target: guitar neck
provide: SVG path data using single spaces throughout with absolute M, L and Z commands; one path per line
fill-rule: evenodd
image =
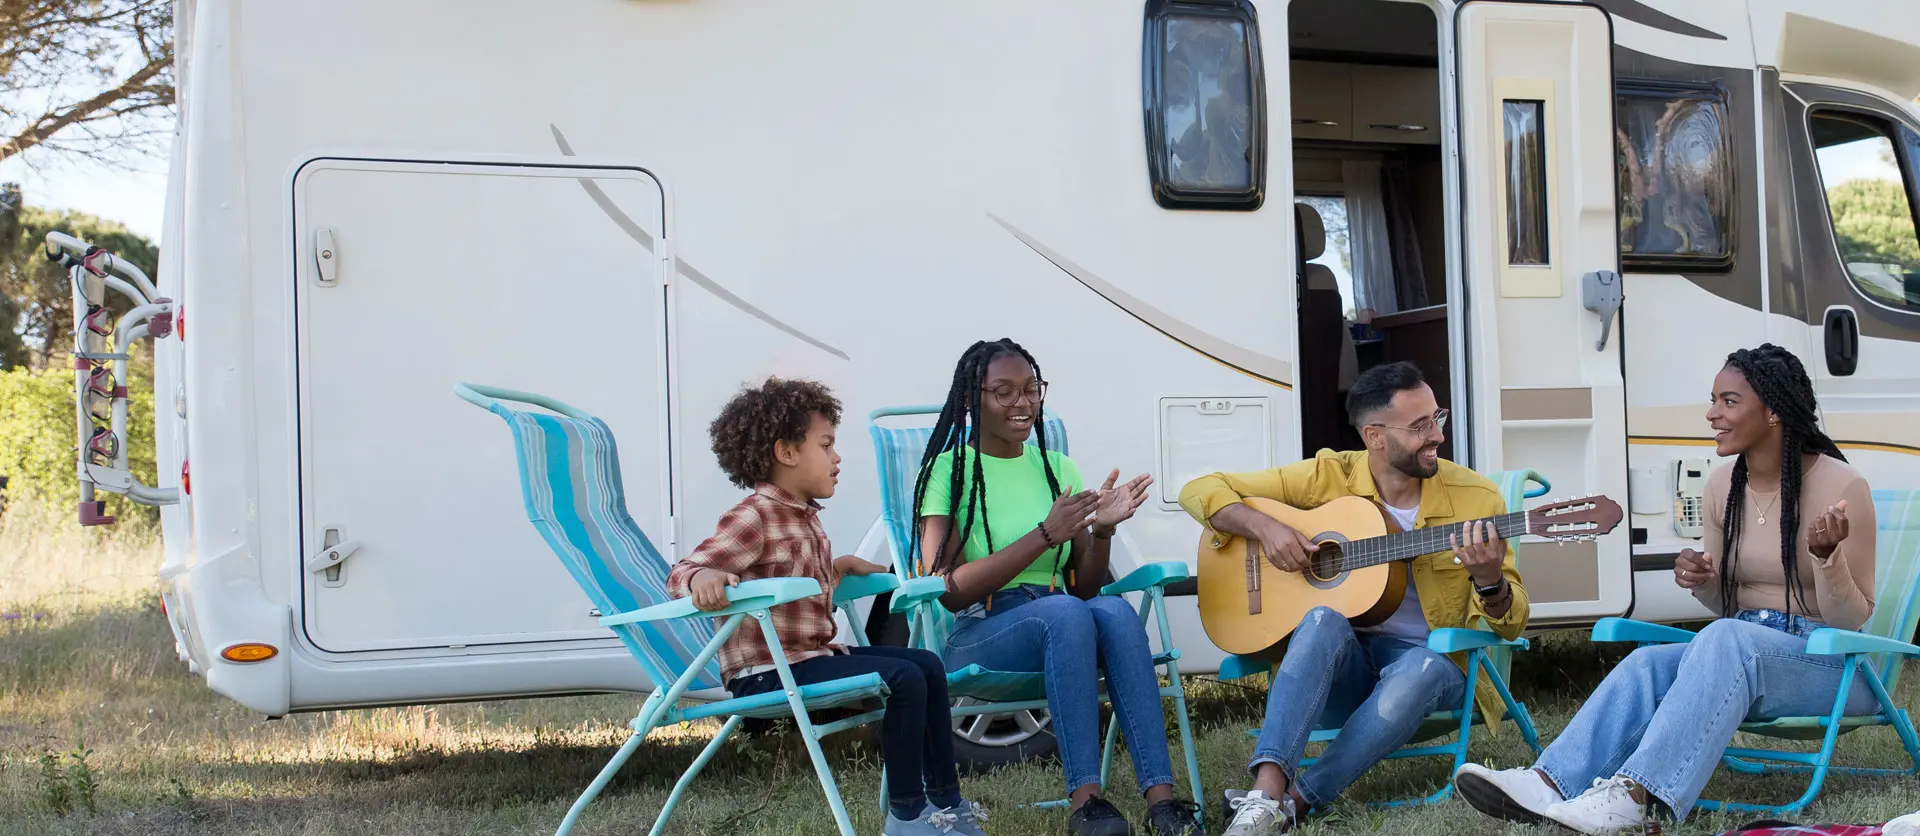
M 1414 530 L 1352 541 L 1342 545 L 1340 567 L 1341 571 L 1378 565 L 1451 549 L 1450 536 L 1461 533 L 1461 524 L 1450 524 L 1445 526 Z M 1510 539 L 1527 533 L 1527 512 L 1509 513 L 1474 521 L 1491 523 L 1500 539 Z

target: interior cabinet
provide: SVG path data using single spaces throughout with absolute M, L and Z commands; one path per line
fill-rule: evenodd
M 1352 138 L 1357 141 L 1386 142 L 1413 144 L 1439 144 L 1441 130 L 1437 71 L 1433 68 L 1355 65 L 1352 69 Z
M 1291 99 L 1293 135 L 1296 139 L 1352 140 L 1352 65 L 1305 61 L 1293 61 L 1291 65 Z
M 1441 128 L 1437 69 L 1431 68 L 1346 64 L 1310 61 L 1291 61 L 1290 66 L 1291 121 L 1294 138 L 1406 144 L 1439 144 Z

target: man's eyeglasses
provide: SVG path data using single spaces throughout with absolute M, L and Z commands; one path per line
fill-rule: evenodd
M 1430 434 L 1436 430 L 1444 430 L 1450 416 L 1449 410 L 1443 408 L 1435 411 L 1430 418 L 1424 418 L 1408 426 L 1404 426 L 1381 424 L 1369 424 L 1371 426 L 1408 431 L 1422 436 Z
M 1023 397 L 1029 402 L 1037 404 L 1043 400 L 1048 387 L 1046 381 L 1033 381 L 1021 389 L 1007 384 L 994 387 L 983 387 L 982 391 L 990 393 L 1001 406 L 1008 407 L 1015 405 Z

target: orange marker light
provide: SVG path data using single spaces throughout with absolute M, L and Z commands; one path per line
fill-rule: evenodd
M 240 663 L 250 663 L 264 661 L 272 658 L 278 654 L 278 649 L 270 645 L 259 643 L 240 643 L 225 648 L 220 652 L 221 657 L 229 661 Z

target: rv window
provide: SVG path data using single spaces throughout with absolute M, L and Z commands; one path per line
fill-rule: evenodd
M 1265 130 L 1264 93 L 1257 20 L 1248 0 L 1149 0 L 1144 50 L 1146 131 L 1151 181 L 1156 202 L 1167 208 L 1257 209 L 1263 200 Z
M 1731 218 L 1734 171 L 1731 161 L 1727 93 L 1717 86 L 1700 86 L 1625 79 L 1616 81 L 1616 113 L 1620 246 L 1624 266 L 1645 271 L 1724 270 L 1732 267 Z
M 1920 235 L 1916 235 L 1912 178 L 1913 153 L 1920 143 L 1905 126 L 1898 130 L 1903 142 L 1896 146 L 1892 127 L 1880 118 L 1839 111 L 1816 111 L 1809 117 L 1809 128 L 1839 254 L 1857 289 L 1872 300 L 1897 309 L 1920 311 Z
M 1503 105 L 1507 170 L 1506 190 L 1508 261 L 1510 265 L 1548 265 L 1548 200 L 1546 185 L 1544 102 L 1535 100 L 1504 100 Z
M 1324 250 L 1320 256 L 1307 262 L 1324 266 L 1333 274 L 1341 296 L 1344 316 L 1350 321 L 1357 315 L 1353 286 L 1351 249 L 1346 198 L 1340 195 L 1300 195 L 1296 201 L 1312 206 L 1320 215 L 1325 236 Z

